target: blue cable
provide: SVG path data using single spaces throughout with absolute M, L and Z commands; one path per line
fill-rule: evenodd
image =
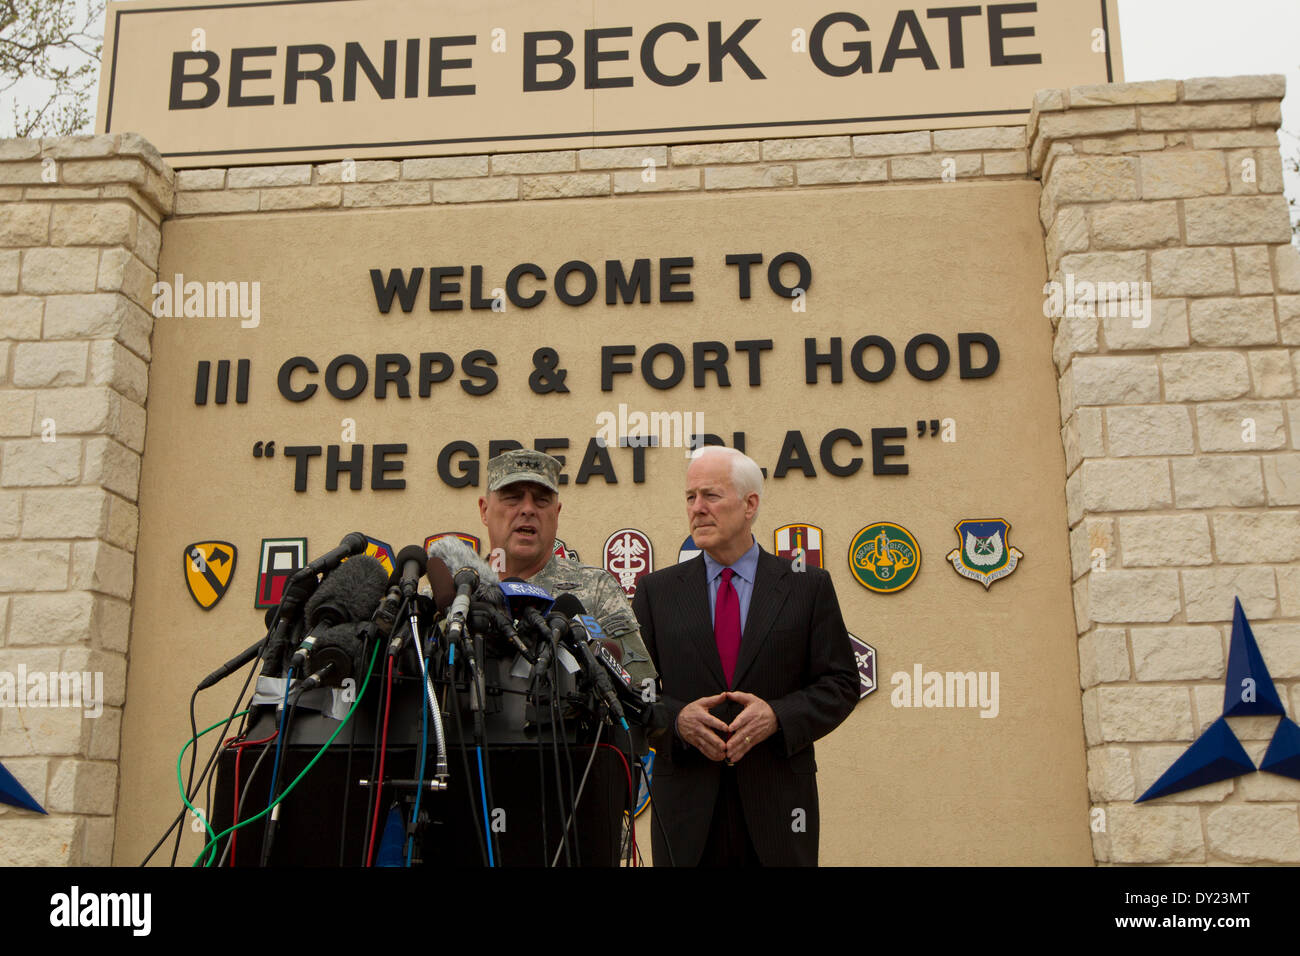
M 486 788 L 484 774 L 482 751 L 482 747 L 476 747 L 481 797 L 487 838 L 487 844 L 489 859 L 489 867 L 495 867 L 494 857 L 492 848 L 491 827 L 486 798 Z
M 279 756 L 284 737 L 284 727 L 288 709 L 287 699 L 294 669 L 291 665 L 288 671 L 285 684 L 285 690 L 281 710 L 279 727 L 277 735 L 273 766 L 273 773 L 270 791 L 270 801 L 274 801 L 275 791 L 279 765 Z M 272 803 L 268 802 L 268 810 L 271 810 Z
M 418 820 L 421 799 L 424 787 L 423 782 L 426 764 L 428 711 L 427 700 L 422 700 L 421 712 L 422 716 L 422 731 L 420 753 L 420 769 L 417 781 L 417 795 L 411 820 L 412 826 L 412 833 L 408 836 L 406 858 L 406 867 L 411 867 L 414 837 L 414 826 Z M 429 658 L 425 657 L 425 672 L 427 672 Z M 425 688 L 421 687 L 421 696 L 423 699 Z

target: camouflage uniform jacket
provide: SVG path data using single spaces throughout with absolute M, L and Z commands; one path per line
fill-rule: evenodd
M 528 583 L 544 588 L 556 598 L 566 592 L 573 593 L 582 603 L 587 613 L 594 617 L 604 630 L 606 637 L 618 643 L 622 650 L 622 664 L 638 688 L 644 679 L 656 680 L 657 674 L 639 632 L 639 626 L 624 592 L 609 573 L 602 569 L 553 555 L 540 572 L 528 579 Z

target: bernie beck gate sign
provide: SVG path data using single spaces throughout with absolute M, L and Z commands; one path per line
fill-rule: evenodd
M 141 132 L 177 167 L 672 143 L 997 125 L 1024 121 L 1034 90 L 1121 81 L 1116 0 L 1053 0 L 937 6 L 889 0 L 840 4 L 825 0 L 794 6 L 780 0 L 748 0 L 708 10 L 682 0 L 546 0 L 514 5 L 448 0 L 435 4 L 393 0 L 290 0 L 198 3 L 188 0 L 108 4 L 97 132 Z

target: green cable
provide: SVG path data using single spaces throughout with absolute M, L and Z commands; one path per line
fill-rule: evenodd
M 220 726 L 230 724 L 235 719 L 250 713 L 251 707 L 226 719 L 220 720 L 187 741 L 178 755 L 177 766 L 177 781 L 183 803 L 203 824 L 206 830 L 211 834 L 211 828 L 208 823 L 206 816 L 197 810 L 188 800 L 182 778 L 182 766 L 184 754 L 192 744 L 197 744 L 198 739 Z
M 359 705 L 371 678 L 382 642 L 377 640 L 364 682 L 352 706 L 339 726 L 323 745 L 315 756 L 274 802 L 253 817 L 235 824 L 210 839 L 191 866 L 196 868 L 206 853 L 209 860 L 202 865 L 206 867 L 211 866 L 219 840 L 235 830 L 245 826 L 263 817 L 288 796 L 322 756 L 348 723 Z

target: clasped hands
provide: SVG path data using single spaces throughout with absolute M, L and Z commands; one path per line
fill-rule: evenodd
M 762 699 L 750 693 L 730 691 L 698 699 L 688 704 L 679 712 L 676 723 L 677 732 L 683 741 L 693 746 L 712 761 L 738 762 L 750 749 L 769 737 L 778 730 L 778 721 L 770 705 Z M 741 712 L 728 724 L 711 714 L 709 710 L 725 700 L 730 700 L 743 704 Z

